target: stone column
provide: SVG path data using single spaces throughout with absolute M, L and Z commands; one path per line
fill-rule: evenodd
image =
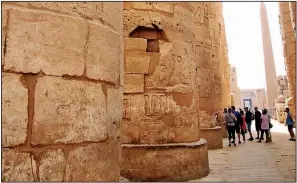
M 287 74 L 288 86 L 289 93 L 288 94 L 290 98 L 286 101 L 287 106 L 289 107 L 294 118 L 296 118 L 296 93 L 295 89 L 296 85 L 296 69 L 295 71 L 296 65 L 296 42 L 295 31 L 292 26 L 290 7 L 288 2 L 280 2 L 279 5 L 280 13 L 279 17 L 280 21 L 281 31 L 283 42 L 283 54 L 285 58 L 285 62 Z
M 223 15 L 223 6 L 221 2 L 219 3 L 215 3 L 217 18 L 219 22 L 219 33 L 220 39 L 219 56 L 220 74 L 222 78 L 221 83 L 221 87 L 222 93 L 219 104 L 220 106 L 218 112 L 218 124 L 221 128 L 222 133 L 222 137 L 225 138 L 227 137 L 227 133 L 226 126 L 224 123 L 224 119 L 223 110 L 229 106 L 230 106 L 230 84 L 228 56 L 227 42 L 226 40 L 225 27 Z
M 199 129 L 199 98 L 195 79 L 197 74 L 196 65 L 196 59 L 192 47 L 193 42 L 197 36 L 194 24 L 195 13 L 197 9 L 196 3 L 180 2 L 124 2 L 124 27 L 125 49 L 125 76 L 124 87 L 123 130 L 122 160 L 121 175 L 132 181 L 184 181 L 199 178 L 205 176 L 209 173 L 207 146 L 206 141 L 200 138 Z
M 294 33 L 295 35 L 296 29 L 296 2 L 289 2 L 289 6 L 290 10 L 291 20 Z
M 217 121 L 216 116 L 219 112 L 219 110 L 222 105 L 221 101 L 222 97 L 222 92 L 221 83 L 222 79 L 220 69 L 220 61 L 219 57 L 220 43 L 220 39 L 221 27 L 219 23 L 219 18 L 218 13 L 214 2 L 204 2 L 199 4 L 201 9 L 205 11 L 202 12 L 203 22 L 195 21 L 195 25 L 197 30 L 203 30 L 203 32 L 197 35 L 203 35 L 202 39 L 198 37 L 196 39 L 195 51 L 197 55 L 197 60 L 198 78 L 197 78 L 199 89 L 199 108 L 200 130 L 200 136 L 206 139 L 208 143 L 208 149 L 217 149 L 223 147 L 221 127 L 217 125 Z
M 3 53 L 2 67 L 2 181 L 119 181 L 120 141 L 120 130 L 122 102 L 122 47 L 122 3 L 89 2 L 85 3 L 77 2 L 4 2 L 2 6 Z

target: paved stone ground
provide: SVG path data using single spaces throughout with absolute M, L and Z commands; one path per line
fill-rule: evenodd
M 295 157 L 296 159 L 295 147 L 296 143 L 293 141 L 289 141 L 289 135 L 286 126 L 274 120 L 272 122 L 274 126 L 272 130 L 272 143 L 267 144 L 263 141 L 261 144 L 254 141 L 248 141 L 242 144 L 237 144 L 237 146 L 228 147 L 228 140 L 224 138 L 224 145 L 223 149 L 209 151 L 210 173 L 208 176 L 201 179 L 193 180 L 190 182 L 209 181 L 260 181 L 275 181 L 296 182 Z M 254 138 L 256 137 L 256 133 L 254 130 L 253 133 Z M 248 133 L 247 136 L 249 138 Z M 254 121 L 253 126 L 254 128 Z

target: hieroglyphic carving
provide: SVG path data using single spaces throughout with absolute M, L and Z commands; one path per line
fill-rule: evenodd
M 145 103 L 145 114 L 146 116 L 155 115 L 153 116 L 163 115 L 169 112 L 169 97 L 163 94 L 146 94 L 144 95 Z
M 212 64 L 211 63 L 211 51 L 210 53 L 211 48 L 211 44 L 209 44 L 205 42 L 194 42 L 193 46 L 192 46 L 195 57 L 197 67 L 200 68 L 211 68 Z
M 192 69 L 194 68 L 193 63 L 194 65 L 193 53 L 190 44 L 182 42 L 177 41 L 173 43 L 165 43 L 160 45 L 160 52 L 161 54 L 160 61 L 153 75 L 147 77 L 147 83 L 149 83 L 151 88 L 155 87 L 158 88 L 172 91 L 172 86 L 175 90 L 179 90 L 180 87 L 184 89 L 181 90 L 185 90 L 185 86 L 191 89 L 191 85 Z
M 213 96 L 213 80 L 212 73 L 210 69 L 204 69 L 200 68 L 198 73 L 196 77 L 196 82 L 198 86 L 199 90 L 199 97 L 202 98 L 208 98 Z
M 123 104 L 123 118 L 126 119 L 130 119 L 131 117 L 131 110 L 130 97 L 126 95 L 124 95 Z

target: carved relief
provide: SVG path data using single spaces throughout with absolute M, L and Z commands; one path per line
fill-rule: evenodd
M 164 43 L 160 45 L 160 52 L 161 54 L 160 61 L 153 75 L 147 77 L 147 79 L 151 86 L 154 82 L 156 88 L 158 88 L 172 91 L 172 89 L 177 90 L 181 87 L 183 91 L 185 86 L 191 88 L 190 83 L 192 74 L 192 70 L 195 66 L 193 64 L 194 60 L 190 58 L 194 56 L 190 45 L 186 43 L 177 41 L 173 43 Z M 190 91 L 192 90 L 187 90 Z
M 169 112 L 169 104 L 168 100 L 169 97 L 165 95 L 155 94 L 146 94 L 144 95 L 145 103 L 145 114 L 146 116 L 155 115 L 153 116 L 163 115 Z
M 198 86 L 199 90 L 199 97 L 202 98 L 209 98 L 213 96 L 213 82 L 212 71 L 209 69 L 201 69 L 203 68 L 199 69 L 198 73 L 196 77 L 196 82 Z
M 130 98 L 129 96 L 125 96 L 124 94 L 123 105 L 123 115 L 122 115 L 124 119 L 130 119 L 131 117 L 131 109 Z
M 212 66 L 211 51 L 210 53 L 211 48 L 211 44 L 210 44 L 203 42 L 196 42 L 193 44 L 193 48 L 196 60 L 196 64 L 198 68 L 211 68 Z

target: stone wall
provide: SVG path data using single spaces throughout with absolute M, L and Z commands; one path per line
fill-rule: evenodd
M 6 2 L 2 4 L 2 120 L 2 181 L 119 181 L 120 133 L 123 84 L 122 51 L 122 3 L 100 2 Z
M 296 3 L 294 2 L 288 3 L 290 2 L 279 2 L 280 15 L 279 16 L 281 31 L 283 42 L 283 54 L 285 58 L 285 62 L 287 74 L 288 84 L 289 95 L 290 97 L 286 102 L 286 103 L 290 109 L 294 118 L 296 118 L 296 84 L 296 46 L 295 25 L 296 15 L 295 11 L 296 7 Z
M 277 79 L 278 91 L 278 95 L 283 95 L 286 99 L 288 96 L 288 83 L 287 76 L 278 76 Z
M 210 31 L 208 27 L 210 17 L 213 16 L 213 9 L 209 3 L 183 2 L 124 2 L 124 30 L 125 52 L 125 74 L 123 120 L 123 142 L 121 175 L 133 181 L 183 181 L 206 176 L 209 172 L 206 140 L 200 139 L 199 130 L 199 91 L 207 93 L 211 88 L 210 79 L 207 75 L 208 70 L 201 70 L 197 67 L 199 59 L 204 59 L 208 61 L 211 55 L 210 48 Z M 214 103 L 208 103 L 211 108 Z

